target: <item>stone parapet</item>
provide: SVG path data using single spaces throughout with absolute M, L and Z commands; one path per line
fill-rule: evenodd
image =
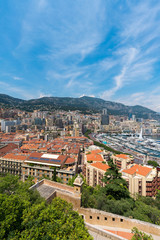
M 154 234 L 155 235 L 160 236 L 160 226 L 146 222 L 135 219 L 132 219 L 122 216 L 106 212 L 95 209 L 87 208 L 82 208 L 78 209 L 78 211 L 83 217 L 85 222 L 86 222 L 93 225 L 100 225 L 105 227 L 109 226 L 110 227 L 120 228 L 129 229 L 133 229 L 131 228 L 136 227 L 140 230 L 146 232 L 150 234 Z

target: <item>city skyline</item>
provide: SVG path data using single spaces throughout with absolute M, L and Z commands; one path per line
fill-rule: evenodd
M 0 21 L 1 19 L 0 32 L 1 36 L 0 43 L 0 82 L 1 92 L 18 98 L 25 99 L 37 98 L 45 96 L 58 96 L 79 97 L 84 95 L 89 96 L 94 96 L 106 100 L 119 102 L 129 105 L 143 105 L 160 113 L 160 96 L 159 92 L 160 88 L 159 81 L 160 74 L 159 70 L 160 60 L 159 54 L 160 46 L 160 34 L 159 30 L 160 26 L 160 4 L 156 1 L 135 1 L 131 3 L 128 1 L 116 1 L 112 2 L 104 0 L 80 0 L 74 1 L 69 0 L 54 2 L 50 0 L 39 0 L 17 1 L 12 2 L 8 0 L 0 3 Z

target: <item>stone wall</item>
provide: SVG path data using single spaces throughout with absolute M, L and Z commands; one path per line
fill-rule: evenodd
M 90 234 L 93 235 L 93 233 L 96 233 L 96 238 L 97 240 L 102 238 L 103 236 L 103 239 L 110 240 L 125 240 L 127 239 L 120 236 L 114 234 L 110 232 L 108 232 L 105 230 L 101 229 L 97 227 L 94 227 L 93 225 L 86 223 L 85 224 L 85 225 L 87 228 Z
M 35 184 L 31 187 L 31 189 L 35 189 L 42 185 L 43 184 L 53 187 L 55 190 L 53 194 L 47 199 L 45 200 L 50 203 L 54 197 L 59 197 L 67 201 L 68 202 L 73 204 L 73 208 L 76 210 L 80 209 L 81 205 L 81 194 L 80 194 L 77 192 L 75 192 L 73 187 L 69 186 L 59 183 L 55 182 L 45 179 L 44 179 L 39 182 Z
M 34 190 L 40 186 L 44 183 L 44 179 L 40 181 L 34 184 L 34 185 L 29 188 L 33 190 Z
M 68 202 L 73 204 L 73 206 L 74 210 L 78 211 L 79 214 L 83 216 L 85 222 L 89 224 L 102 226 L 107 227 L 111 227 L 129 229 L 131 230 L 133 227 L 137 227 L 139 230 L 152 234 L 160 236 L 160 226 L 141 221 L 134 219 L 132 219 L 118 215 L 107 212 L 101 211 L 96 209 L 86 208 L 82 208 L 81 205 L 81 194 L 75 192 L 73 187 L 67 186 L 59 183 L 44 179 L 38 183 L 32 186 L 31 188 L 34 189 L 43 184 L 50 186 L 54 187 L 55 188 L 55 192 L 46 200 L 50 203 L 52 199 L 57 196 L 67 201 Z
M 150 234 L 154 234 L 160 236 L 160 226 L 153 224 L 134 219 L 132 219 L 118 215 L 102 211 L 100 211 L 96 209 L 85 208 L 82 208 L 78 209 L 79 214 L 83 215 L 84 221 L 90 224 L 97 225 L 113 227 L 117 228 L 132 229 L 133 227 L 137 227 L 139 230 L 144 231 Z
M 77 197 L 73 195 L 68 194 L 64 192 L 56 190 L 56 196 L 61 198 L 67 201 L 68 202 L 73 204 L 74 211 L 75 210 L 76 210 L 80 209 L 81 203 L 81 197 Z
M 68 191 L 74 193 L 75 193 L 74 190 L 74 188 L 70 186 L 66 185 L 56 182 L 50 181 L 52 180 L 43 179 L 43 181 L 42 179 L 43 183 L 49 186 L 51 186 L 55 188 L 58 188 L 62 190 Z

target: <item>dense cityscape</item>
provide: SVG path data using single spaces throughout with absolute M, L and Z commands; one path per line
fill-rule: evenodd
M 88 190 L 84 190 L 89 186 L 94 189 L 98 187 L 103 188 L 111 183 L 105 181 L 106 171 L 112 168 L 111 163 L 114 165 L 121 177 L 130 197 L 135 200 L 138 197 L 156 197 L 160 188 L 160 169 L 159 164 L 160 158 L 159 154 L 160 150 L 158 137 L 160 132 L 160 122 L 151 118 L 146 119 L 138 118 L 134 115 L 109 115 L 107 109 L 103 109 L 101 113 L 93 113 L 83 114 L 79 110 L 73 111 L 56 110 L 52 112 L 46 111 L 35 110 L 31 112 L 22 111 L 18 109 L 7 109 L 1 108 L 0 115 L 1 118 L 0 123 L 1 128 L 0 137 L 0 173 L 2 177 L 7 176 L 7 174 L 18 176 L 21 181 L 25 182 L 31 179 L 36 184 L 32 186 L 37 189 L 41 196 L 50 202 L 56 190 L 56 195 L 72 203 L 75 209 L 79 209 L 78 211 L 89 224 L 92 223 L 91 218 L 87 221 L 87 215 L 82 212 L 80 200 L 75 200 L 75 196 L 69 197 L 65 195 L 73 194 L 69 186 L 74 186 L 76 197 L 82 198 L 82 207 L 92 207 L 104 210 L 104 207 L 94 206 L 91 199 L 85 200 L 86 195 Z M 111 209 L 106 211 L 128 216 L 124 213 Z M 119 200 L 125 196 L 114 196 L 113 199 Z M 94 231 L 88 227 L 92 236 L 94 236 Z M 111 230 L 114 231 L 115 226 L 110 225 Z M 143 220 L 139 215 L 132 218 L 136 218 Z M 110 195 L 115 195 L 114 190 L 113 188 Z M 122 236 L 128 231 L 125 228 Z M 100 225 L 105 223 L 95 223 L 93 224 Z M 120 222 L 124 222 L 124 218 L 121 218 Z M 159 213 L 157 213 L 156 219 L 158 219 Z M 154 220 L 153 223 L 157 223 L 158 220 Z M 82 186 L 84 181 L 85 187 Z
M 155 0 L 136 0 L 132 1 L 124 0 L 55 0 L 1 0 L 0 5 L 0 240 L 160 240 L 160 54 L 160 2 Z

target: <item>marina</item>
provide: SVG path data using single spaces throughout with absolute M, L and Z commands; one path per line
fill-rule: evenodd
M 159 164 L 160 162 L 160 139 L 158 138 L 153 139 L 148 136 L 142 136 L 142 128 L 140 134 L 121 134 L 115 135 L 117 134 L 109 135 L 105 134 L 107 133 L 103 133 L 95 135 L 96 140 L 116 150 L 130 154 L 132 154 L 137 160 L 138 161 L 145 163 L 149 160 L 153 160 L 158 162 Z

